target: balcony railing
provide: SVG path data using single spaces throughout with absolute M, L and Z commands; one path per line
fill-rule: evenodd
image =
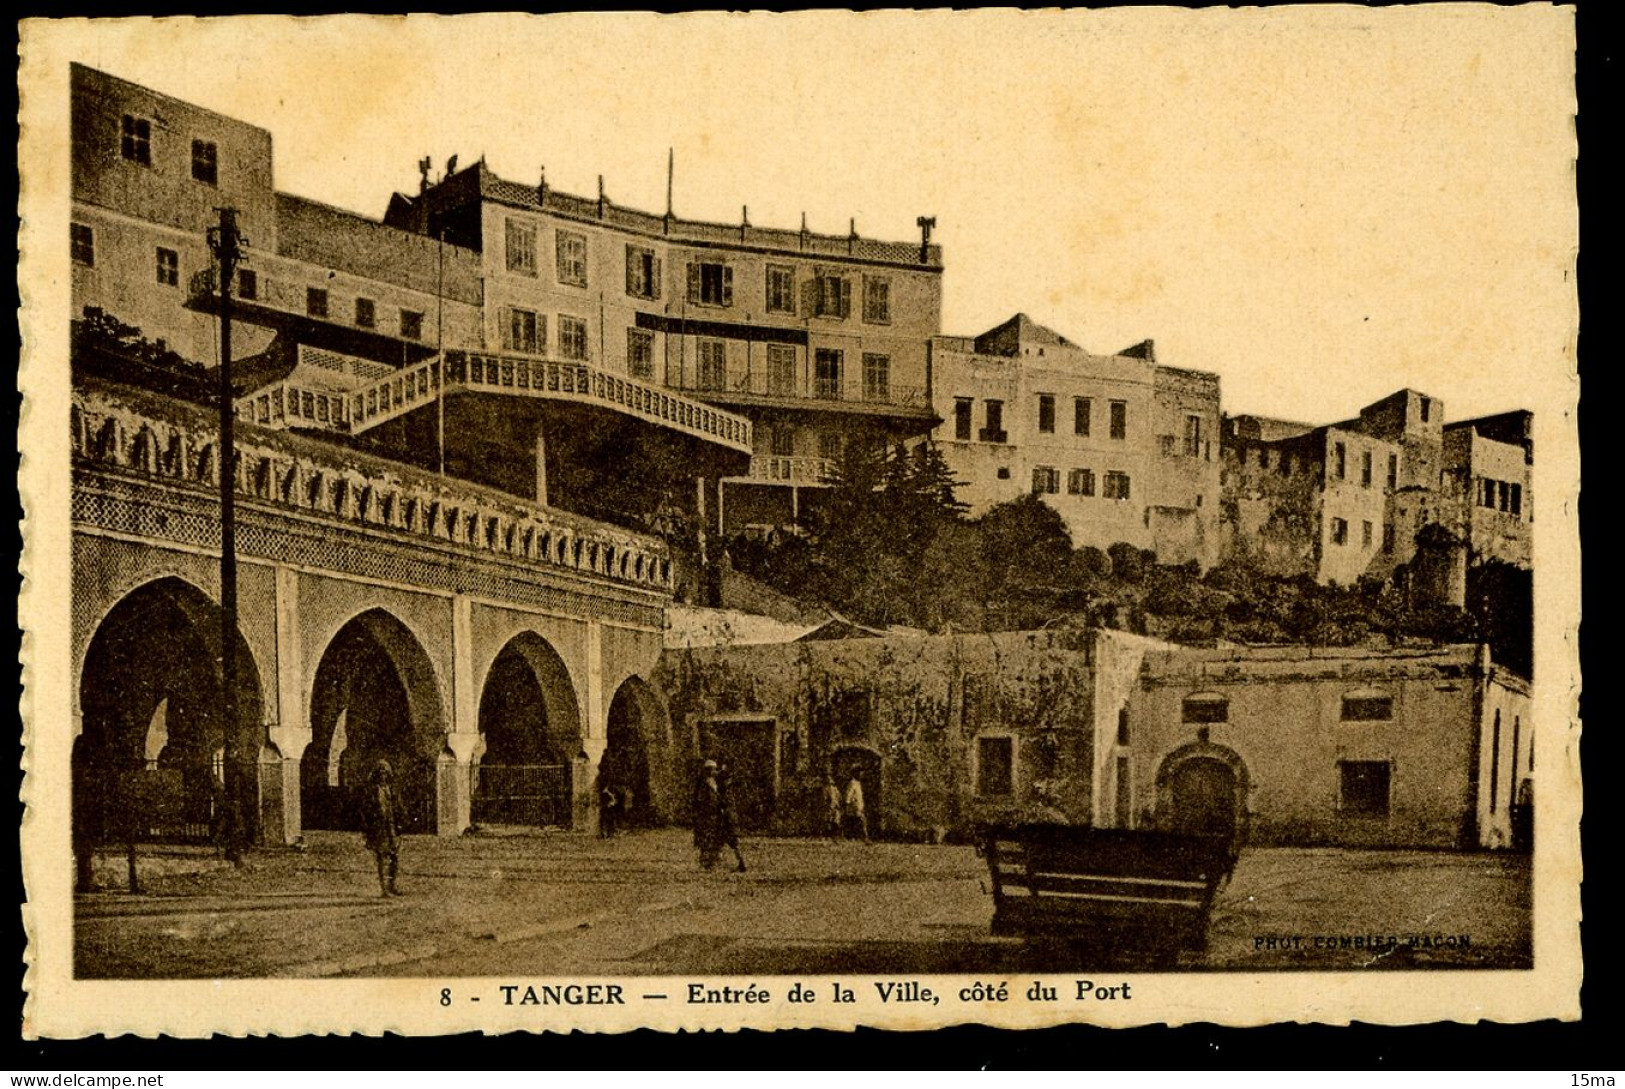
M 501 354 L 453 350 L 445 353 L 446 388 L 598 405 L 744 452 L 751 448 L 751 422 L 743 417 L 690 398 L 582 363 Z M 382 379 L 348 391 L 318 390 L 309 383 L 282 381 L 238 400 L 239 418 L 276 427 L 300 426 L 359 434 L 434 401 L 440 382 L 439 360 L 431 359 L 391 372 Z
M 305 437 L 246 427 L 237 434 L 234 482 L 237 496 L 252 504 L 388 533 L 400 540 L 446 545 L 535 565 L 567 568 L 660 590 L 670 590 L 671 572 L 667 547 L 657 538 L 514 497 L 468 481 L 449 481 L 417 469 Z M 143 392 L 114 392 L 76 386 L 70 414 L 75 465 L 148 478 L 217 496 L 221 471 L 218 431 L 208 410 Z M 293 400 L 284 396 L 284 413 Z
M 752 458 L 749 473 L 749 479 L 756 481 L 810 485 L 826 485 L 834 478 L 836 471 L 834 459 L 803 456 L 758 455 Z
M 861 386 L 851 386 L 838 379 L 814 377 L 810 380 L 754 367 L 750 372 L 720 376 L 702 373 L 685 375 L 678 388 L 704 396 L 723 397 L 734 395 L 780 399 L 869 405 L 907 410 L 930 411 L 932 407 L 923 386 L 892 383 L 881 384 L 869 382 Z

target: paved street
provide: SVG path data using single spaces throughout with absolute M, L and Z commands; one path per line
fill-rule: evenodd
M 356 835 L 313 833 L 307 850 L 257 852 L 241 870 L 226 868 L 201 851 L 151 848 L 141 861 L 145 895 L 99 892 L 77 898 L 76 973 L 85 977 L 482 976 L 1060 971 L 1104 966 L 1071 949 L 990 937 L 991 897 L 983 890 L 985 866 L 969 847 L 757 839 L 744 841 L 749 872 L 699 871 L 686 831 L 667 828 L 604 841 L 570 833 L 488 834 L 453 840 L 411 837 L 402 846 L 402 899 L 380 899 L 370 859 Z M 1504 855 L 1282 848 L 1248 850 L 1215 908 L 1207 953 L 1185 957 L 1181 967 L 1249 970 L 1528 966 L 1530 955 L 1528 860 Z M 1364 948 L 1339 948 L 1340 938 L 1398 935 L 1402 944 L 1379 955 Z M 98 866 L 98 875 L 117 889 L 122 860 L 109 857 Z

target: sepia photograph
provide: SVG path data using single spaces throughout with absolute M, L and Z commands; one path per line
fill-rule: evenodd
M 1555 6 L 1227 10 L 27 20 L 21 31 L 25 712 L 30 1016 L 39 1031 L 467 1031 L 537 1011 L 549 1027 L 1212 1021 L 1577 1015 L 1579 494 L 1573 12 Z

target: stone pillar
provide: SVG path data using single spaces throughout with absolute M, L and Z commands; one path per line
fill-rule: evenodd
M 599 809 L 596 786 L 599 769 L 607 746 L 607 737 L 597 736 L 583 738 L 583 751 L 572 761 L 572 828 L 594 835 L 598 832 Z
M 280 566 L 275 569 L 276 721 L 267 726 L 268 744 L 261 752 L 258 766 L 261 842 L 269 846 L 288 846 L 302 839 L 300 770 L 302 757 L 313 736 L 306 718 L 298 571 Z
M 446 750 L 442 753 L 437 766 L 437 833 L 442 836 L 458 836 L 471 826 L 471 793 L 472 771 L 481 739 L 477 733 L 453 733 L 448 735 Z
M 262 748 L 259 759 L 258 774 L 261 843 L 266 846 L 288 846 L 297 843 L 302 835 L 300 800 L 301 796 L 301 762 L 299 758 L 286 759 L 274 742 Z
M 437 766 L 437 832 L 444 836 L 461 835 L 471 824 L 471 771 L 481 740 L 478 728 L 478 698 L 473 671 L 472 601 L 460 593 L 452 599 L 452 693 L 451 720 L 444 751 Z

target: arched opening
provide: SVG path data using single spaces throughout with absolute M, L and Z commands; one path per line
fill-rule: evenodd
M 301 763 L 301 807 L 304 828 L 354 831 L 362 827 L 365 780 L 378 759 L 388 759 L 394 771 L 401 803 L 400 830 L 404 833 L 430 833 L 437 830 L 437 766 L 445 745 L 444 717 L 438 683 L 430 659 L 411 631 L 391 614 L 375 608 L 352 619 L 333 637 L 316 670 L 311 697 L 312 738 Z
M 478 723 L 485 742 L 484 754 L 474 773 L 472 816 L 474 823 L 569 827 L 573 824 L 573 763 L 582 749 L 580 717 L 574 688 L 562 658 L 544 639 L 532 632 L 522 632 L 507 643 L 493 661 L 482 690 Z
M 1201 740 L 1176 750 L 1163 760 L 1157 776 L 1157 825 L 1180 833 L 1222 836 L 1238 846 L 1246 839 L 1248 815 L 1246 802 L 1249 780 L 1245 765 L 1234 751 L 1206 740 L 1205 735 Z
M 222 704 L 221 609 L 205 593 L 179 578 L 166 577 L 142 585 L 118 602 L 99 625 L 86 652 L 79 683 L 83 732 L 74 747 L 73 805 L 74 837 L 77 844 L 142 841 L 208 841 L 216 832 L 225 801 L 227 731 Z M 233 640 L 236 676 L 235 742 L 244 797 L 241 810 L 246 836 L 255 836 L 254 774 L 265 739 L 260 679 L 252 656 L 239 632 Z
M 1194 758 L 1182 762 L 1172 773 L 1170 784 L 1169 829 L 1188 834 L 1205 834 L 1232 838 L 1236 830 L 1235 791 L 1236 786 L 1235 775 L 1225 763 L 1209 758 Z
M 634 676 L 623 682 L 613 697 L 607 718 L 607 746 L 600 765 L 600 800 L 606 787 L 614 792 L 619 804 L 618 823 L 624 826 L 647 826 L 658 822 L 665 799 L 656 797 L 656 790 L 665 787 L 651 773 L 651 766 L 661 766 L 667 752 L 668 733 L 664 710 L 646 682 Z

